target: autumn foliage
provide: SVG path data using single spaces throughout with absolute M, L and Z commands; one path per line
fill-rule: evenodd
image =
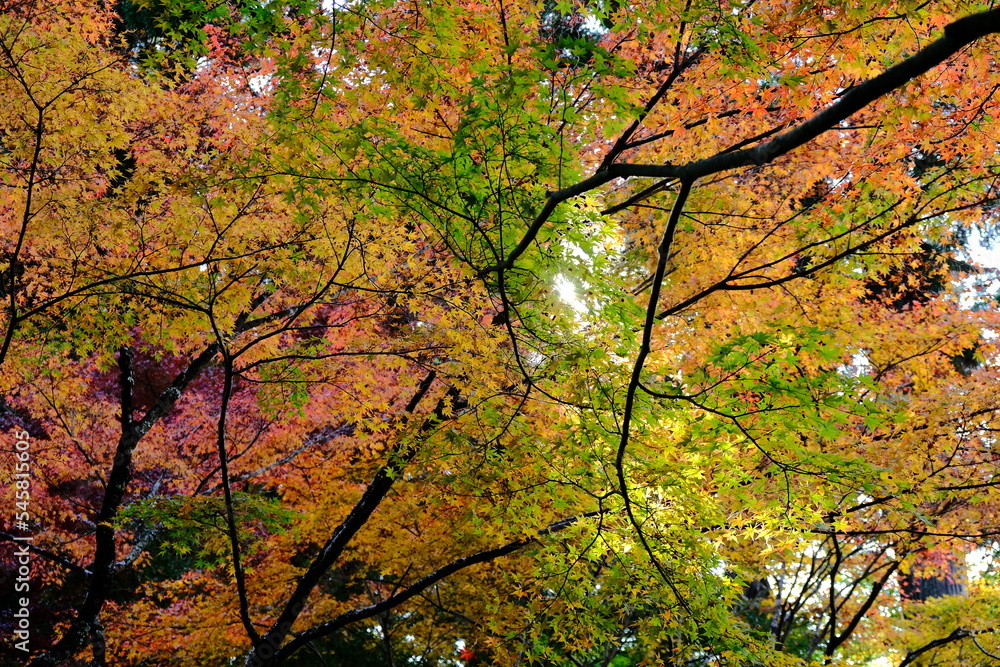
M 235 2 L 5 2 L 0 21 L 0 477 L 5 485 L 2 548 L 10 563 L 31 535 L 30 650 L 14 649 L 14 619 L 2 617 L 9 664 L 82 665 L 988 665 L 1000 655 L 1000 595 L 992 558 L 1000 523 L 997 275 L 972 250 L 995 233 L 1000 199 L 999 9 L 977 2 L 527 2 Z M 29 522 L 15 521 L 16 431 L 31 440 Z M 6 609 L 22 597 L 5 581 Z

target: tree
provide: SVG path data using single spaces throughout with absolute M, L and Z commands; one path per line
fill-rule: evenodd
M 16 3 L 0 19 L 4 237 L 3 420 L 31 436 L 31 523 L 3 533 L 11 549 L 32 533 L 33 664 L 321 664 L 377 648 L 384 664 L 805 664 L 856 664 L 879 655 L 907 665 L 932 654 L 985 661 L 995 650 L 997 588 L 988 577 L 961 600 L 901 601 L 899 576 L 940 577 L 967 547 L 997 534 L 995 300 L 971 287 L 953 239 L 971 225 L 993 225 L 997 196 L 993 51 L 1000 10 L 952 3 L 883 2 L 860 9 L 805 3 L 617 3 L 487 6 L 455 0 L 445 3 L 272 4 Z M 15 448 L 5 445 L 4 474 L 13 479 Z M 971 349 L 983 364 L 955 365 Z M 554 286 L 573 287 L 575 307 Z

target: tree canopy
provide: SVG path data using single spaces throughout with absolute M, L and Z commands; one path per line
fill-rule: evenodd
M 1000 588 L 993 558 L 1000 521 L 997 273 L 969 254 L 972 243 L 995 235 L 1000 201 L 999 9 L 980 1 L 655 0 L 648 2 L 345 2 L 24 0 L 5 3 L 0 19 L 0 471 L 8 497 L 2 542 L 11 563 L 30 562 L 30 587 L 3 589 L 7 608 L 30 610 L 30 639 L 8 652 L 32 665 L 647 665 L 724 666 L 995 664 L 1000 654 Z M 5 641 L 23 626 L 5 615 Z

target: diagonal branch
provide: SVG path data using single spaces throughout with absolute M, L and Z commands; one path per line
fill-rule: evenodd
M 373 617 L 397 607 L 443 579 L 473 565 L 488 562 L 513 553 L 527 546 L 538 542 L 539 538 L 565 529 L 584 518 L 590 518 L 601 515 L 600 510 L 560 520 L 538 531 L 538 537 L 527 538 L 510 542 L 500 547 L 485 550 L 459 558 L 427 575 L 393 595 L 375 604 L 341 614 L 329 621 L 299 634 L 276 653 L 275 660 L 279 662 L 289 657 L 297 650 L 310 642 L 326 636 L 354 622 Z
M 946 26 L 942 37 L 875 77 L 853 87 L 827 108 L 790 130 L 759 146 L 734 152 L 720 153 L 708 158 L 681 166 L 625 164 L 612 165 L 607 168 L 614 176 L 626 178 L 637 176 L 657 178 L 674 178 L 694 180 L 710 175 L 748 165 L 764 165 L 812 140 L 891 91 L 924 74 L 979 38 L 1000 31 L 1000 9 L 993 9 L 965 17 Z
M 929 71 L 981 37 L 1000 31 L 1000 8 L 966 16 L 946 26 L 942 37 L 875 77 L 853 87 L 827 108 L 791 129 L 758 146 L 735 151 L 730 148 L 713 156 L 683 165 L 623 164 L 615 163 L 603 165 L 595 174 L 573 185 L 549 194 L 546 202 L 518 244 L 500 264 L 480 270 L 480 277 L 513 268 L 517 260 L 529 247 L 560 203 L 595 189 L 617 178 L 646 177 L 660 179 L 677 179 L 691 183 L 703 177 L 749 165 L 764 165 L 790 152 L 835 127 L 855 113 L 897 88 Z
M 926 652 L 970 636 L 970 631 L 960 628 L 956 628 L 951 634 L 945 637 L 936 639 L 931 641 L 919 648 L 908 652 L 898 667 L 905 667 L 913 662 L 921 655 Z
M 67 558 L 44 548 L 35 546 L 29 542 L 25 541 L 18 544 L 23 545 L 30 551 L 73 572 L 90 577 L 90 571 Z M 15 536 L 6 532 L 0 531 L 0 541 L 8 541 L 13 542 L 18 540 Z
M 367 522 L 386 496 L 405 465 L 410 462 L 419 450 L 419 443 L 409 443 L 401 439 L 390 452 L 387 462 L 378 471 L 348 515 L 335 530 L 300 579 L 281 613 L 247 658 L 247 665 L 272 664 L 275 650 L 280 647 L 295 621 L 301 613 L 308 598 L 322 578 L 335 563 L 354 536 Z M 420 425 L 419 432 L 424 436 L 445 419 L 446 399 L 442 397 L 431 415 Z M 423 380 L 404 411 L 411 415 L 429 390 L 436 377 L 436 372 L 432 370 Z M 457 401 L 457 391 L 449 391 L 448 400 Z

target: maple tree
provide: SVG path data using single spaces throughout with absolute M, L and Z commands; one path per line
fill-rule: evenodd
M 168 0 L 104 3 L 6 2 L 0 21 L 0 145 L 3 241 L 2 423 L 32 437 L 32 664 L 323 664 L 324 658 L 360 664 L 794 665 L 799 664 L 989 664 L 999 652 L 998 589 L 992 571 L 966 582 L 965 553 L 991 548 L 1000 526 L 995 474 L 997 301 L 993 274 L 961 254 L 973 228 L 988 235 L 998 211 L 996 36 L 1000 9 L 971 2 L 874 2 L 863 7 L 799 2 L 517 3 L 193 3 Z M 13 437 L 6 440 L 1 474 L 13 490 Z

